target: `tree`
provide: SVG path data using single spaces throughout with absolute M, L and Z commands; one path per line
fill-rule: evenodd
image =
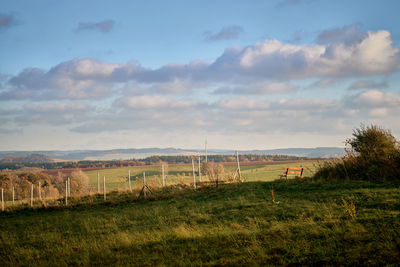
M 370 180 L 380 181 L 385 180 L 400 180 L 400 151 L 398 142 L 390 131 L 374 125 L 368 126 L 361 125 L 361 128 L 356 128 L 353 132 L 353 137 L 346 140 L 347 149 L 346 150 L 347 154 L 343 159 L 336 161 L 325 162 L 314 175 L 315 178 L 334 179 L 347 179 Z
M 347 151 L 350 153 L 354 153 L 363 160 L 368 162 L 385 161 L 389 160 L 396 156 L 397 153 L 399 153 L 399 148 L 398 143 L 394 136 L 391 134 L 390 130 L 383 129 L 377 126 L 373 125 L 365 127 L 363 124 L 360 128 L 356 128 L 353 132 L 353 138 L 346 140 L 346 144 L 351 146 L 351 150 Z

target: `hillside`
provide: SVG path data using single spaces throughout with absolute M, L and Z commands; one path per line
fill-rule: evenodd
M 168 148 L 146 148 L 132 149 L 94 150 L 89 150 L 53 151 L 0 151 L 0 158 L 5 157 L 14 157 L 23 156 L 27 154 L 40 154 L 45 155 L 54 159 L 70 161 L 71 160 L 108 160 L 121 159 L 144 158 L 156 155 L 162 156 L 175 155 L 193 155 L 204 154 L 204 149 L 190 149 Z M 316 158 L 321 157 L 326 158 L 342 156 L 344 155 L 344 149 L 337 147 L 318 147 L 316 148 L 291 148 L 262 150 L 243 150 L 238 152 L 241 154 L 272 155 L 287 155 L 301 157 L 312 157 Z M 236 153 L 236 150 L 216 149 L 208 149 L 208 155 L 232 155 Z
M 218 189 L 206 187 L 196 190 L 186 187 L 172 187 L 153 191 L 149 200 L 137 200 L 136 194 L 112 193 L 104 204 L 101 195 L 71 201 L 73 207 L 27 210 L 11 213 L 0 213 L 0 261 L 5 265 L 56 265 L 60 266 L 75 265 L 134 265 L 138 266 L 171 265 L 289 265 L 380 265 L 395 264 L 400 261 L 398 250 L 400 243 L 400 191 L 398 185 L 366 182 L 322 183 L 309 180 L 294 181 L 256 182 L 223 185 Z
M 5 163 L 48 163 L 53 162 L 53 159 L 50 157 L 45 155 L 39 154 L 27 154 L 25 155 L 7 156 L 1 159 L 0 158 L 0 162 Z

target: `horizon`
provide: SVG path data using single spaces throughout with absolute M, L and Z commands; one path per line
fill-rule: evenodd
M 161 150 L 166 149 L 170 149 L 190 151 L 203 151 L 206 149 L 202 148 L 190 148 L 168 147 L 149 147 L 135 148 L 129 147 L 131 148 L 125 148 L 103 149 L 84 149 L 62 150 L 57 149 L 51 150 L 0 150 L 0 152 L 35 152 L 58 151 L 66 152 L 73 151 L 101 151 L 124 150 L 128 150 L 132 149 L 136 150 L 149 149 L 159 149 Z M 311 149 L 326 148 L 324 149 L 331 148 L 338 148 L 343 149 L 346 147 L 339 147 L 341 146 L 335 147 L 328 146 L 322 147 L 317 146 L 319 147 L 281 147 L 277 148 L 245 149 L 240 150 L 225 148 L 207 148 L 208 153 L 209 152 L 214 150 L 231 151 L 239 151 L 237 152 L 246 151 L 262 151 L 274 150 L 297 149 Z
M 344 147 L 345 141 L 359 125 L 377 125 L 390 130 L 395 137 L 400 137 L 400 21 L 397 12 L 400 8 L 400 2 L 393 0 L 382 2 L 367 0 L 363 1 L 283 0 L 242 2 L 233 0 L 190 2 L 180 0 L 139 2 L 123 0 L 117 4 L 106 1 L 77 1 L 55 2 L 50 0 L 20 1 L 4 0 L 0 13 L 0 151 L 48 151 L 99 150 L 153 148 L 204 149 L 204 139 L 215 149 L 244 150 L 266 150 L 292 148 Z

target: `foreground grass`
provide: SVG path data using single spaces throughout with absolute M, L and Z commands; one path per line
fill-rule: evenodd
M 186 187 L 172 187 L 156 191 L 150 200 L 136 200 L 136 195 L 116 192 L 109 195 L 109 201 L 103 204 L 100 195 L 72 201 L 75 207 L 28 210 L 0 214 L 0 262 L 4 265 L 55 265 L 59 266 L 76 265 L 220 265 L 311 264 L 346 265 L 350 264 L 367 265 L 397 264 L 400 260 L 400 191 L 398 185 L 363 182 L 326 183 L 296 180 L 285 182 L 254 182 L 222 185 L 219 189 L 206 187 L 196 190 Z M 276 199 L 273 203 L 271 192 L 272 187 Z M 353 202 L 355 213 L 349 208 Z

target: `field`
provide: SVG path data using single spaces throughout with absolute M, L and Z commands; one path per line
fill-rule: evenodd
M 139 167 L 132 167 L 105 169 L 87 171 L 86 173 L 89 177 L 91 187 L 94 189 L 97 187 L 97 176 L 99 172 L 100 182 L 101 184 L 105 175 L 107 189 L 114 190 L 128 190 L 128 172 L 131 171 L 131 185 L 133 188 L 142 186 L 143 180 L 143 173 L 146 173 L 147 182 L 154 187 L 158 187 L 162 185 L 161 166 L 143 166 Z M 244 181 L 272 181 L 279 178 L 286 167 L 305 167 L 305 176 L 311 176 L 319 162 L 313 161 L 304 161 L 302 162 L 296 162 L 273 164 L 251 165 L 251 162 L 246 164 L 241 164 L 241 173 Z M 179 183 L 193 183 L 192 164 L 185 165 L 179 164 L 181 165 L 169 165 L 166 174 L 166 185 L 173 185 Z M 237 168 L 234 164 L 224 165 L 224 174 L 233 174 Z M 198 174 L 198 165 L 195 163 L 195 169 L 197 180 L 199 179 Z
M 325 182 L 303 179 L 275 180 L 285 167 L 303 165 L 311 172 L 315 161 L 276 165 L 242 166 L 242 173 L 246 182 L 220 185 L 217 189 L 213 186 L 202 186 L 196 189 L 191 186 L 191 166 L 169 166 L 169 183 L 179 182 L 163 188 L 155 184 L 160 182 L 158 167 L 140 167 L 130 168 L 132 177 L 139 177 L 145 170 L 154 188 L 146 200 L 137 198 L 142 180 L 135 181 L 133 192 L 121 190 L 126 188 L 127 168 L 101 170 L 99 175 L 108 177 L 107 188 L 120 189 L 108 193 L 106 203 L 101 194 L 94 194 L 84 197 L 71 197 L 69 206 L 39 206 L 0 213 L 0 261 L 2 266 L 39 266 L 126 265 L 147 266 L 170 265 L 175 266 L 238 265 L 396 265 L 400 260 L 400 184 L 355 181 Z M 88 173 L 93 187 L 97 182 L 97 171 L 92 171 Z M 225 166 L 225 172 L 234 171 L 235 166 Z

